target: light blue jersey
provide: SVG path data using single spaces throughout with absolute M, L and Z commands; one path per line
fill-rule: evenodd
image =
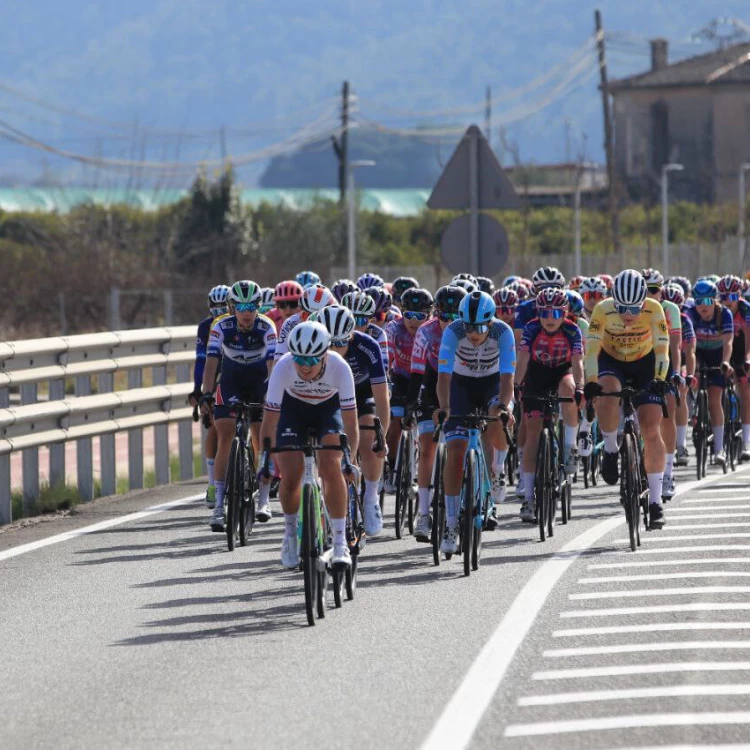
M 467 337 L 463 321 L 458 320 L 453 322 L 443 331 L 438 360 L 438 372 L 480 378 L 496 373 L 505 374 L 514 374 L 516 365 L 515 342 L 512 329 L 504 322 L 494 319 L 491 323 L 488 338 L 476 348 Z

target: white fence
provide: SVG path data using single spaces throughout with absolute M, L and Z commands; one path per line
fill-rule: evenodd
M 192 409 L 187 405 L 187 396 L 193 389 L 191 373 L 194 358 L 195 328 L 191 326 L 146 329 L 0 343 L 0 524 L 12 522 L 11 479 L 11 455 L 21 451 L 24 508 L 31 509 L 39 496 L 39 447 L 49 447 L 49 484 L 65 482 L 66 443 L 75 442 L 79 494 L 86 500 L 94 498 L 93 437 L 99 437 L 102 495 L 115 495 L 117 476 L 115 433 L 128 432 L 128 473 L 130 489 L 144 487 L 143 428 L 154 428 L 154 455 L 156 484 L 166 484 L 170 482 L 169 423 L 178 423 L 179 480 L 193 477 Z M 115 389 L 117 373 L 126 373 L 127 389 Z M 152 385 L 143 388 L 144 374 L 150 369 Z M 12 392 L 20 395 L 20 406 L 10 406 Z M 74 395 L 66 395 L 66 382 L 74 385 Z M 176 382 L 167 384 L 170 372 Z

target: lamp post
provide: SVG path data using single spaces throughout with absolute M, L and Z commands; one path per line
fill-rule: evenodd
M 746 188 L 745 175 L 746 171 L 750 170 L 750 163 L 744 163 L 740 165 L 739 174 L 739 213 L 738 236 L 738 272 L 742 271 L 744 262 L 746 238 L 745 231 Z
M 356 224 L 355 201 L 355 188 L 354 169 L 361 167 L 371 167 L 376 165 L 376 162 L 372 160 L 356 160 L 349 162 L 347 176 L 347 206 L 348 210 L 347 233 L 347 255 L 348 277 L 355 281 L 356 273 Z
M 662 166 L 661 185 L 662 211 L 662 241 L 663 247 L 662 272 L 665 276 L 669 274 L 669 230 L 668 207 L 668 172 L 682 171 L 685 166 L 675 163 L 669 163 Z

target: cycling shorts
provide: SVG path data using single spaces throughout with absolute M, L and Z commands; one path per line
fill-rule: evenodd
M 276 434 L 276 447 L 297 446 L 307 442 L 308 437 L 311 433 L 317 440 L 321 440 L 323 436 L 330 434 L 342 434 L 344 431 L 339 398 L 337 394 L 322 402 L 313 404 L 303 401 L 285 393 L 282 400 L 279 419 Z
M 745 335 L 742 333 L 734 337 L 732 353 L 730 363 L 734 369 L 736 378 L 738 382 L 747 382 L 748 376 L 745 353 Z
M 375 401 L 371 384 L 369 380 L 355 386 L 355 393 L 357 413 L 359 417 L 370 415 L 374 415 L 376 411 Z
M 633 400 L 634 407 L 650 404 L 661 405 L 661 400 L 659 396 L 650 392 L 642 393 L 655 378 L 655 354 L 652 350 L 642 358 L 629 362 L 625 362 L 615 359 L 605 352 L 601 351 L 598 358 L 598 370 L 599 378 L 606 376 L 613 376 L 623 385 L 627 385 L 640 392 Z
M 524 414 L 530 417 L 539 417 L 543 415 L 544 404 L 538 397 L 558 392 L 559 385 L 562 379 L 571 372 L 572 364 L 567 363 L 557 367 L 546 367 L 532 360 L 529 364 L 524 380 L 522 401 Z
M 487 413 L 489 402 L 499 394 L 500 373 L 495 374 L 479 378 L 453 374 L 451 378 L 450 395 L 450 410 L 451 416 L 445 426 L 445 432 L 446 440 L 468 439 L 468 432 L 466 428 L 456 424 L 454 417 L 464 416 L 475 409 Z
M 712 368 L 720 368 L 722 361 L 722 349 L 702 350 L 696 349 L 696 374 L 699 378 L 700 368 L 702 365 Z M 725 384 L 725 378 L 723 373 L 718 370 L 707 374 L 707 386 L 713 386 L 723 388 Z
M 402 417 L 404 414 L 409 386 L 410 378 L 406 376 L 397 374 L 392 374 L 392 385 L 390 401 L 390 409 L 392 417 Z
M 251 410 L 250 414 L 253 422 L 261 421 L 263 414 L 263 404 L 265 400 L 267 386 L 267 382 L 244 383 L 240 386 L 237 382 L 230 383 L 221 381 L 216 389 L 214 409 L 214 420 L 227 418 L 236 419 L 239 410 L 232 403 L 238 401 L 259 404 L 259 406 Z
M 436 390 L 436 380 L 432 379 L 429 383 L 425 382 L 420 392 L 415 415 L 417 421 L 418 433 L 420 435 L 434 431 L 433 414 L 439 407 Z

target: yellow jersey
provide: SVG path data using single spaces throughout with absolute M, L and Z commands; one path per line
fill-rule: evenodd
M 584 365 L 587 381 L 598 379 L 598 356 L 602 349 L 611 357 L 622 362 L 633 362 L 645 357 L 653 350 L 655 355 L 655 378 L 664 380 L 668 373 L 669 337 L 665 315 L 660 303 L 650 298 L 646 299 L 640 314 L 627 327 L 616 310 L 615 302 L 611 297 L 597 304 L 593 311 L 586 340 Z

